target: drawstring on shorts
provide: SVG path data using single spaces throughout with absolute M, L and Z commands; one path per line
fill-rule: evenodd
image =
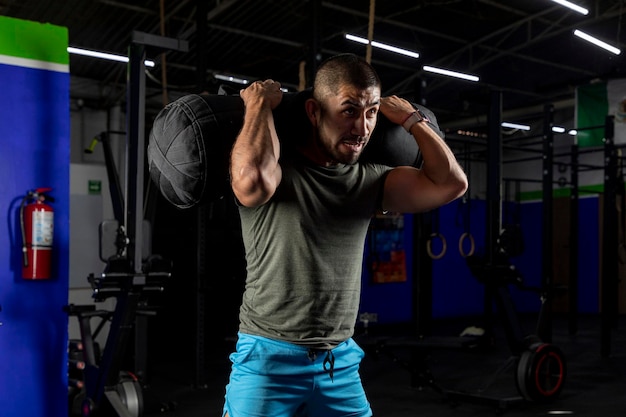
M 323 367 L 324 371 L 328 373 L 332 383 L 334 380 L 334 365 L 335 359 L 331 349 L 326 350 L 326 355 L 323 362 Z M 310 361 L 315 361 L 317 358 L 317 350 L 313 349 L 309 349 L 307 355 Z
M 335 359 L 333 354 L 331 350 L 327 350 L 326 356 L 323 363 L 323 368 L 329 375 L 331 379 L 331 382 L 334 382 L 333 378 L 334 376 L 334 365 Z M 327 370 L 327 364 L 329 364 L 329 368 Z

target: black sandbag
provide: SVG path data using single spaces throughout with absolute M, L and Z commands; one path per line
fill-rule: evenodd
M 244 110 L 243 102 L 239 96 L 190 94 L 182 97 L 164 107 L 156 117 L 149 135 L 147 151 L 148 168 L 151 179 L 165 199 L 178 208 L 190 208 L 204 200 L 210 201 L 223 195 L 228 188 L 228 161 L 230 149 L 242 125 Z
M 190 208 L 204 201 L 212 201 L 225 195 L 229 189 L 228 168 L 229 154 L 233 143 L 243 124 L 244 107 L 242 99 L 238 95 L 189 94 L 165 106 L 156 117 L 149 135 L 147 154 L 150 177 L 167 201 L 181 209 Z M 369 143 L 363 152 L 360 161 L 373 162 L 394 166 L 404 165 L 419 166 L 421 158 L 418 147 L 413 137 L 400 126 L 392 123 L 381 114 Z M 280 104 L 274 111 L 275 126 L 283 147 L 295 146 L 297 140 L 304 140 L 306 133 L 302 126 L 307 126 L 309 122 L 304 110 L 304 102 L 311 94 L 310 90 L 296 93 L 285 93 Z M 431 120 L 430 126 L 443 138 L 433 113 L 427 108 L 413 104 L 421 109 Z

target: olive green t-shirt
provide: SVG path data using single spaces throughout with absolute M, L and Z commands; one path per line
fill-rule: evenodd
M 352 336 L 359 308 L 364 244 L 370 220 L 380 205 L 383 180 L 390 167 L 372 164 L 341 165 L 327 169 L 299 159 L 297 164 L 281 161 L 282 180 L 275 194 L 269 202 L 257 208 L 239 207 L 247 265 L 247 277 L 240 313 L 240 332 L 272 338 L 320 349 L 334 347 Z

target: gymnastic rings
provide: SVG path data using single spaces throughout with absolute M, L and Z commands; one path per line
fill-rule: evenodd
M 473 255 L 475 250 L 475 242 L 472 234 L 468 232 L 465 232 L 460 236 L 458 246 L 459 252 L 463 258 L 465 258 Z M 469 246 L 470 244 L 469 250 L 465 253 L 464 246 L 464 241 L 469 238 Z
M 447 243 L 445 237 L 440 233 L 436 232 L 431 234 L 427 242 L 426 247 L 429 257 L 436 260 L 442 258 L 445 254 L 447 250 Z M 442 248 L 439 254 L 433 254 L 432 249 L 432 242 L 434 238 L 438 238 L 441 240 Z

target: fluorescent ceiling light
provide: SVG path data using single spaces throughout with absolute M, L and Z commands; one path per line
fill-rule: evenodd
M 393 46 L 375 41 L 369 41 L 368 39 L 349 34 L 345 34 L 345 38 L 352 41 L 367 45 L 370 44 L 374 47 L 405 55 L 414 58 L 418 58 L 419 54 L 415 52 Z M 474 75 L 466 74 L 448 70 L 424 65 L 423 70 L 457 78 L 463 79 L 476 82 L 479 81 L 479 77 Z
M 590 35 L 577 29 L 576 29 L 573 34 L 583 39 L 604 49 L 617 55 L 621 53 L 620 49 L 606 43 Z
M 530 126 L 526 125 L 519 124 L 507 122 L 502 122 L 501 125 L 503 127 L 516 129 L 523 130 L 530 130 Z
M 379 42 L 375 41 L 372 41 L 371 44 L 374 47 L 378 47 L 378 48 L 405 55 L 414 58 L 419 58 L 419 54 L 415 52 L 396 47 Z
M 250 80 L 243 78 L 227 75 L 219 74 L 215 73 L 214 75 L 213 73 L 214 78 L 221 80 L 230 82 L 244 85 L 248 85 L 250 82 Z M 289 92 L 288 88 L 282 87 L 281 86 L 281 91 L 285 92 Z
M 369 44 L 369 40 L 364 38 L 349 34 L 345 34 L 345 38 L 359 43 L 366 44 L 366 45 Z
M 89 50 L 72 47 L 67 48 L 68 53 L 92 57 L 114 61 L 128 63 L 130 59 L 126 56 L 107 53 Z M 145 66 L 150 67 L 154 67 L 155 65 L 154 61 L 148 60 L 144 61 Z
M 577 131 L 574 129 L 567 130 L 563 127 L 557 126 L 555 126 L 551 129 L 556 133 L 567 133 L 568 135 L 575 136 L 577 135 Z
M 393 52 L 414 58 L 419 58 L 419 53 L 390 45 L 375 41 L 371 41 L 371 46 L 375 47 Z M 370 44 L 370 41 L 368 39 L 349 34 L 345 34 L 345 38 L 349 40 L 357 42 L 363 44 Z
M 215 78 L 220 80 L 232 82 L 245 85 L 249 83 L 249 80 L 232 76 L 228 76 L 219 74 L 214 74 Z
M 590 12 L 587 9 L 570 2 L 566 0 L 552 0 L 552 1 L 568 8 L 584 15 L 586 15 Z
M 436 73 L 443 75 L 459 78 L 475 82 L 479 81 L 479 77 L 474 75 L 466 74 L 448 70 L 434 67 L 430 66 L 423 66 L 423 70 L 426 71 Z

